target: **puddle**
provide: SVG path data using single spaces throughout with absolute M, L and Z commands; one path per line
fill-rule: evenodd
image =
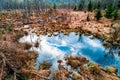
M 56 34 L 60 34 L 57 36 L 53 36 L 49 37 L 46 35 L 40 35 L 39 37 L 34 34 L 30 34 L 32 35 L 25 36 L 20 39 L 20 42 L 27 42 L 31 43 L 31 40 L 33 44 L 34 43 L 37 41 L 39 42 L 39 46 L 38 48 L 32 47 L 34 48 L 30 48 L 35 50 L 38 51 L 39 55 L 37 59 L 36 60 L 36 65 L 37 63 L 36 67 L 38 68 L 40 63 L 42 63 L 44 61 L 48 61 L 54 64 L 52 66 L 51 68 L 51 71 L 54 71 L 58 69 L 58 65 L 57 60 L 60 59 L 64 59 L 64 57 L 72 55 L 75 56 L 85 56 L 88 60 L 93 61 L 99 64 L 103 67 L 109 66 L 113 66 L 117 68 L 118 70 L 118 75 L 120 75 L 120 58 L 116 53 L 116 49 L 114 49 L 115 53 L 114 55 L 106 55 L 107 50 L 106 50 L 102 44 L 103 42 L 101 40 L 94 38 L 95 39 L 90 38 L 93 36 L 85 36 L 84 34 L 81 36 L 75 34 L 77 33 L 72 32 L 68 35 L 64 35 L 61 33 L 54 33 Z

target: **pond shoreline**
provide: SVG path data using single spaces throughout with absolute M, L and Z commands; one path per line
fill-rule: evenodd
M 39 61 L 39 59 L 41 59 L 46 56 L 45 56 L 42 57 L 42 55 L 50 55 L 50 54 L 53 55 L 55 57 L 55 54 L 58 54 L 60 57 L 61 53 L 58 53 L 59 51 L 56 52 L 56 51 L 54 51 L 54 48 L 51 48 L 49 47 L 50 49 L 53 49 L 54 52 L 54 55 L 53 54 L 51 54 L 51 51 L 48 49 L 48 47 L 45 45 L 46 43 L 43 44 L 44 41 L 46 41 L 46 40 L 44 40 L 46 38 L 44 37 L 45 35 L 43 35 L 43 38 L 42 35 L 38 36 L 34 34 L 32 35 L 32 34 L 28 34 L 32 36 L 32 38 L 31 38 L 33 42 L 33 44 L 36 44 L 36 40 L 40 41 L 40 43 L 38 42 L 38 44 L 41 44 L 39 45 L 41 48 L 38 47 L 38 50 L 36 48 L 34 48 L 35 50 L 39 51 L 40 48 L 41 52 L 39 52 L 39 54 L 41 56 L 41 58 L 38 57 L 38 61 Z M 64 40 L 64 38 L 66 36 L 66 37 L 70 37 L 72 35 L 68 34 L 68 35 L 64 35 L 63 38 L 61 37 L 60 36 L 62 36 L 62 35 L 60 35 L 61 33 L 57 35 L 57 32 L 53 34 L 56 34 L 55 36 L 53 35 L 53 36 L 52 35 L 50 37 L 49 32 L 48 35 L 46 35 L 49 38 L 48 41 L 50 38 L 53 38 L 49 42 L 47 42 L 47 44 L 52 41 L 53 43 L 57 42 L 55 40 L 57 38 L 57 36 L 59 36 L 59 38 L 60 38 Z M 25 37 L 21 38 L 20 42 L 22 42 L 23 43 L 24 42 L 25 43 L 26 42 L 30 43 L 31 41 L 30 41 L 30 36 L 25 36 Z M 46 57 L 43 61 L 42 63 L 43 65 L 40 65 L 44 67 L 48 65 L 44 65 L 45 63 L 44 63 L 44 60 L 46 61 L 48 61 L 48 62 L 52 60 L 49 60 L 49 57 L 47 58 L 47 56 Z M 51 42 L 50 45 L 54 45 L 54 46 L 57 46 L 60 45 L 59 43 L 58 44 L 56 43 L 56 44 L 52 44 Z M 46 49 L 48 49 L 48 52 L 43 53 L 44 52 L 44 48 Z M 79 36 L 78 34 L 74 33 L 74 35 Z M 74 37 L 75 40 L 78 40 L 79 38 L 76 39 L 75 36 Z M 37 39 L 37 37 L 41 37 L 39 38 L 40 40 Z M 56 64 L 57 65 L 57 63 L 55 61 L 54 64 Z M 52 72 L 52 74 L 55 73 L 56 71 L 55 72 Z M 72 38 L 69 39 L 67 40 L 71 40 Z M 51 56 L 51 58 L 53 58 L 54 61 L 54 58 Z M 75 63 L 74 64 L 72 64 L 74 67 Z M 55 66 L 54 66 L 54 68 L 52 68 L 54 70 Z M 54 40 L 54 37 L 56 37 Z M 91 40 L 94 40 L 94 39 L 91 39 Z M 78 65 L 79 63 L 75 65 Z M 64 34 L 63 32 L 62 34 Z M 45 48 L 44 46 L 46 46 Z M 66 48 L 65 46 L 64 48 Z M 62 49 L 61 47 L 60 49 Z M 69 49 L 68 47 L 67 49 Z M 56 69 L 59 70 L 59 69 Z M 80 36 L 80 37 L 82 37 Z M 91 37 L 91 38 L 93 38 Z M 48 64 L 49 65 L 49 63 Z M 77 69 L 77 67 L 76 68 Z M 59 33 L 59 32 L 58 32 Z M 72 32 L 71 32 L 72 33 Z M 57 36 L 56 35 L 57 35 Z M 43 41 L 43 42 L 42 41 Z M 60 41 L 59 41 L 60 42 Z M 98 43 L 99 44 L 99 43 Z M 63 45 L 64 46 L 64 45 Z M 92 46 L 91 46 L 92 47 Z M 44 48 L 43 47 L 44 47 Z M 59 47 L 58 47 L 59 48 Z M 43 48 L 43 49 L 42 49 Z M 42 49 L 42 50 L 41 50 Z M 65 49 L 66 50 L 66 49 Z M 43 52 L 42 52 L 43 51 Z M 50 52 L 50 53 L 49 52 Z M 46 53 L 46 54 L 45 54 Z M 49 53 L 49 54 L 48 53 Z M 60 54 L 60 55 L 59 55 Z M 98 55 L 99 56 L 99 55 Z M 58 58 L 59 59 L 59 58 Z M 74 60 L 73 60 L 74 61 Z M 63 61 L 64 62 L 64 61 Z M 48 68 L 49 69 L 49 68 Z M 102 68 L 103 69 L 103 68 Z
M 22 37 L 23 35 L 27 35 L 29 34 L 28 32 L 32 30 L 32 33 L 34 33 L 38 35 L 47 35 L 45 34 L 49 33 L 50 38 L 52 35 L 57 36 L 57 34 L 52 34 L 55 32 L 61 32 L 66 35 L 67 35 L 71 32 L 75 32 L 80 35 L 84 34 L 89 35 L 94 35 L 92 36 L 97 37 L 101 39 L 106 41 L 106 43 L 104 45 L 109 47 L 109 45 L 116 45 L 120 46 L 120 41 L 119 43 L 120 38 L 116 39 L 115 41 L 111 41 L 111 36 L 110 38 L 111 32 L 114 33 L 115 29 L 110 27 L 113 23 L 115 25 L 113 26 L 120 25 L 119 19 L 113 22 L 111 20 L 104 18 L 102 18 L 99 22 L 97 21 L 93 18 L 94 14 L 94 12 L 93 12 L 75 11 L 62 9 L 58 9 L 54 11 L 50 10 L 43 12 L 39 15 L 39 17 L 32 14 L 31 15 L 29 18 L 23 17 L 23 13 L 22 11 L 15 13 L 9 12 L 9 11 L 5 13 L 1 17 L 1 21 L 2 25 L 0 25 L 1 34 L 2 36 L 0 41 L 1 41 L 2 44 L 4 41 L 5 40 L 6 45 L 1 45 L 1 47 L 5 47 L 5 51 L 1 50 L 2 53 L 7 53 L 6 51 L 10 51 L 6 57 L 9 59 L 11 64 L 14 64 L 15 69 L 18 64 L 15 63 L 20 63 L 25 62 L 25 64 L 19 65 L 24 67 L 22 68 L 20 68 L 20 73 L 17 74 L 23 77 L 29 74 L 31 74 L 31 78 L 35 79 L 33 78 L 36 76 L 39 78 L 41 78 L 40 74 L 42 74 L 44 75 L 42 78 L 41 80 L 46 80 L 45 76 L 47 76 L 50 74 L 50 70 L 41 70 L 36 72 L 35 66 L 35 62 L 36 56 L 37 58 L 36 52 L 29 52 L 28 49 L 33 45 L 27 44 L 20 44 L 22 43 L 17 44 L 18 43 L 18 39 Z M 62 71 L 58 71 L 54 74 L 57 76 L 59 74 L 65 78 L 64 76 L 68 74 L 69 72 Z M 106 74 L 105 75 L 109 76 L 111 80 L 114 79 L 119 80 L 119 78 L 117 75 L 113 76 L 114 74 L 113 75 L 104 73 Z M 82 77 L 80 76 L 85 74 L 79 73 L 82 75 L 77 74 L 74 75 L 74 77 L 80 78 Z M 87 15 L 90 14 L 90 21 L 86 21 L 86 15 Z M 22 56 L 17 56 L 18 61 L 16 60 L 15 62 L 14 59 L 16 57 L 13 57 L 14 54 L 18 55 L 18 54 Z M 24 26 L 24 24 L 28 24 L 29 22 L 29 27 L 22 27 L 20 26 Z M 9 44 L 7 43 L 11 44 L 9 46 L 5 46 Z M 17 50 L 15 48 L 21 49 L 16 51 Z M 6 72 L 7 74 L 7 70 L 3 70 Z M 60 74 L 64 72 L 66 73 L 64 74 Z M 27 54 L 26 53 L 31 53 L 31 55 L 29 54 Z M 23 45 L 23 47 L 19 47 L 22 45 Z M 7 37 L 6 34 L 9 34 Z M 15 44 L 16 45 L 18 46 L 16 48 Z M 38 46 L 37 42 L 36 45 L 37 46 Z M 111 69 L 110 67 L 108 70 Z M 116 69 L 111 68 L 114 70 Z M 9 75 L 13 75 L 13 72 L 12 74 Z M 10 27 L 11 25 L 12 27 L 12 28 Z M 4 31 L 8 30 L 7 31 L 7 32 Z M 24 51 L 23 52 L 19 52 L 22 51 Z M 25 53 L 25 54 L 26 55 L 22 54 Z M 10 61 L 14 60 L 13 61 L 13 62 Z M 7 67 L 4 68 L 7 69 Z M 84 67 L 83 70 L 84 72 Z M 11 50 L 12 48 L 12 52 Z M 56 78 L 55 76 L 54 78 Z M 10 18 L 11 17 L 13 18 Z M 14 45 L 11 45 L 12 44 Z M 14 51 L 16 52 L 13 52 Z M 98 65 L 97 66 L 98 68 Z M 23 75 L 24 74 L 26 75 Z

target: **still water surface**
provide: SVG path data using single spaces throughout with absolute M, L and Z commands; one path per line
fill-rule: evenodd
M 30 34 L 32 35 L 25 36 L 20 39 L 20 42 L 27 42 L 32 43 L 30 42 L 35 43 L 37 40 L 39 43 L 39 47 L 37 48 L 33 47 L 34 50 L 38 51 L 39 55 L 37 59 L 36 60 L 37 68 L 40 66 L 38 65 L 44 61 L 48 61 L 52 63 L 53 64 L 51 68 L 52 72 L 53 71 L 58 69 L 58 65 L 57 60 L 60 59 L 64 59 L 64 57 L 72 55 L 75 56 L 84 56 L 89 60 L 95 62 L 99 64 L 103 67 L 109 66 L 113 66 L 117 68 L 118 70 L 118 75 L 120 75 L 120 58 L 116 53 L 116 49 L 114 49 L 115 51 L 114 50 L 114 55 L 108 54 L 110 55 L 105 55 L 107 54 L 107 50 L 102 44 L 104 43 L 100 40 L 95 38 L 93 39 L 92 40 L 92 36 L 85 36 L 84 34 L 80 36 L 73 32 L 72 32 L 68 35 L 64 35 L 61 33 L 57 33 L 57 32 L 53 34 L 60 34 L 57 36 L 53 36 L 49 37 L 46 35 L 40 35 L 39 37 L 34 34 Z

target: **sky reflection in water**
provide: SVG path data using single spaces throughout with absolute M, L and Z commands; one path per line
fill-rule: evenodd
M 113 66 L 119 69 L 118 75 L 119 73 L 120 75 L 120 57 L 115 54 L 114 56 L 112 55 L 107 55 L 106 57 L 106 51 L 102 44 L 102 42 L 98 39 L 93 39 L 89 38 L 92 36 L 88 36 L 82 35 L 81 37 L 72 32 L 68 35 L 64 35 L 61 33 L 57 36 L 48 37 L 47 35 L 45 36 L 40 36 L 38 37 L 34 34 L 31 35 L 32 41 L 32 42 L 36 42 L 38 40 L 40 44 L 39 46 L 41 47 L 37 48 L 34 47 L 35 50 L 39 52 L 39 55 L 36 61 L 37 65 L 38 68 L 40 62 L 41 64 L 44 61 L 48 61 L 53 63 L 52 68 L 51 66 L 51 70 L 57 70 L 58 68 L 57 60 L 59 59 L 63 59 L 66 56 L 73 55 L 77 56 L 81 56 L 81 55 L 86 57 L 91 61 L 93 61 L 99 64 L 103 67 L 108 66 Z M 29 36 L 25 36 L 19 40 L 21 41 L 19 42 L 30 42 L 31 44 L 30 35 Z

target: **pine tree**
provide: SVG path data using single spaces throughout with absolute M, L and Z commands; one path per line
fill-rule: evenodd
M 95 16 L 96 20 L 100 20 L 100 19 L 102 16 L 101 9 L 97 9 Z
M 92 11 L 93 9 L 93 5 L 91 0 L 89 0 L 88 7 L 88 11 Z
M 78 10 L 77 9 L 77 6 L 75 4 L 74 11 Z
M 82 4 L 80 2 L 77 7 L 77 10 L 82 10 Z
M 118 8 L 115 7 L 113 13 L 112 11 L 112 16 L 113 20 L 116 20 L 117 19 L 119 15 L 118 12 Z
M 113 6 L 113 1 L 111 0 L 111 1 L 108 5 L 105 11 L 106 12 L 105 15 L 106 18 L 112 18 L 112 13 L 114 9 Z
M 101 4 L 100 0 L 97 4 L 97 9 L 100 9 L 101 8 Z
M 117 5 L 120 10 L 120 0 L 118 1 L 118 5 Z
M 84 2 L 84 0 L 80 0 L 82 1 L 78 4 L 77 8 L 78 10 L 82 10 L 84 7 L 85 0 Z
M 56 4 L 54 3 L 52 7 L 52 8 L 56 10 Z
M 94 10 L 100 8 L 100 4 L 101 6 L 100 1 L 96 0 L 95 2 L 94 0 L 93 9 Z

